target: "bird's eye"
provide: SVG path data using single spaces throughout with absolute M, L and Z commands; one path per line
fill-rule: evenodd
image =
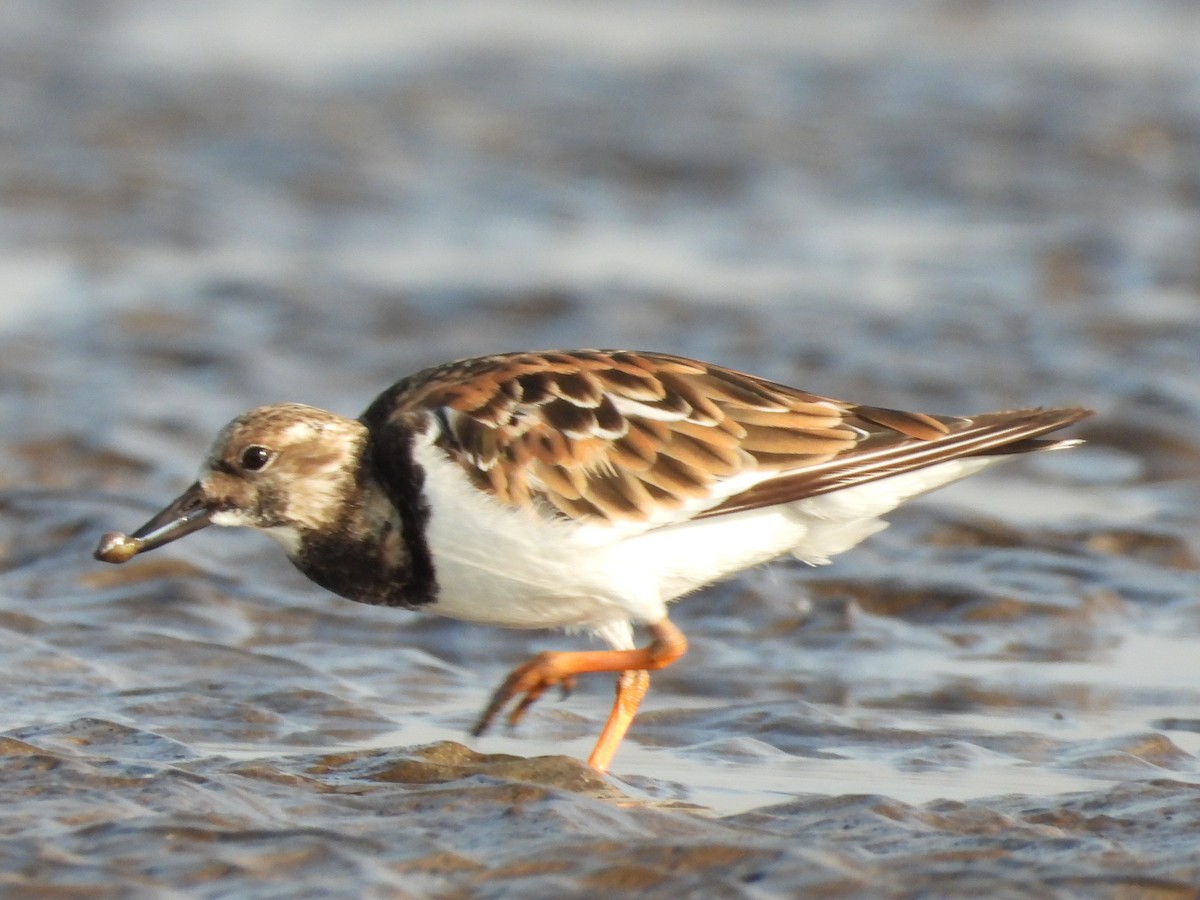
M 272 458 L 272 452 L 265 447 L 257 445 L 252 445 L 244 450 L 241 456 L 240 461 L 241 466 L 244 470 L 251 471 L 257 471 L 262 469 Z

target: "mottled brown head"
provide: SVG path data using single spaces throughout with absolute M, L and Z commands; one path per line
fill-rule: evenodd
M 252 527 L 270 533 L 294 556 L 305 533 L 330 527 L 342 515 L 347 498 L 354 495 L 367 430 L 360 422 L 301 404 L 279 404 L 257 408 L 235 419 L 218 435 L 195 484 L 131 536 L 106 535 L 95 555 L 102 561 L 123 562 L 137 553 L 157 547 L 211 524 Z

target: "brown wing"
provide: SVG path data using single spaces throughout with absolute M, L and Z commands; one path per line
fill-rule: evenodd
M 721 367 L 667 354 L 616 351 L 574 351 L 510 354 L 463 361 L 423 372 L 397 384 L 373 404 L 403 414 L 429 410 L 441 421 L 439 445 L 462 466 L 476 485 L 515 507 L 531 505 L 564 517 L 659 524 L 675 519 L 740 511 L 791 501 L 966 454 L 1037 448 L 1021 442 L 1083 417 L 1083 410 L 1000 412 L 972 419 L 939 417 L 854 405 L 821 397 Z

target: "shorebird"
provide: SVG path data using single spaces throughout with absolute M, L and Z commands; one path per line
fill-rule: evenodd
M 669 666 L 686 653 L 687 639 L 668 617 L 668 603 L 694 590 L 788 553 L 810 564 L 822 564 L 886 526 L 880 516 L 917 496 L 1024 452 L 1069 448 L 1080 441 L 1041 438 L 1090 414 L 1081 408 L 1011 410 L 964 417 L 937 416 L 837 401 L 705 362 L 661 353 L 587 350 L 510 353 L 460 361 L 418 372 L 386 389 L 357 420 L 293 402 L 260 407 L 236 418 L 219 433 L 195 483 L 132 535 L 110 532 L 102 538 L 95 557 L 118 564 L 211 524 L 254 528 L 271 536 L 309 579 L 342 597 L 509 628 L 553 628 L 590 631 L 609 645 L 605 650 L 541 653 L 514 669 L 493 695 L 473 731 L 481 735 L 502 712 L 513 726 L 548 688 L 570 689 L 577 675 L 616 672 L 616 699 L 588 763 L 606 772 L 649 686 L 649 672 Z M 650 641 L 638 647 L 633 628 L 645 628 Z

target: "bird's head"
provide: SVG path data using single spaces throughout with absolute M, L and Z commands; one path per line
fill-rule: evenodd
M 195 483 L 133 534 L 107 533 L 94 554 L 97 559 L 117 564 L 212 524 L 249 527 L 264 531 L 279 541 L 292 557 L 299 551 L 304 534 L 329 527 L 338 518 L 357 481 L 367 430 L 360 422 L 300 404 L 279 404 L 257 408 L 231 421 L 217 437 Z

